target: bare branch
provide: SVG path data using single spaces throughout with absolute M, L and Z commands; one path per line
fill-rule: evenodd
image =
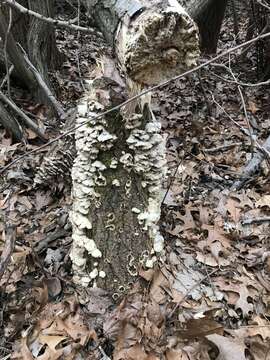
M 263 217 L 253 218 L 242 220 L 242 225 L 250 225 L 255 223 L 260 224 L 258 223 L 268 222 L 270 221 L 270 217 L 269 216 L 267 217 Z
M 91 34 L 94 34 L 95 32 L 93 29 L 87 28 L 81 26 L 75 25 L 70 22 L 57 19 L 49 18 L 51 17 L 46 17 L 38 13 L 28 9 L 18 3 L 14 0 L 4 0 L 3 2 L 9 6 L 13 8 L 26 15 L 32 16 L 37 18 L 42 21 L 46 22 L 57 27 L 62 27 L 70 29 L 75 31 L 79 31 Z
M 52 107 L 56 113 L 61 118 L 63 117 L 65 113 L 61 105 L 56 99 L 47 85 L 38 71 L 35 67 L 31 62 L 23 48 L 18 44 L 23 53 L 24 58 L 29 67 L 33 74 L 36 80 L 46 97 L 48 101 L 52 106 Z
M 7 80 L 8 95 L 10 98 L 10 82 L 9 71 L 9 67 L 7 51 L 7 45 L 10 32 L 12 24 L 12 10 L 10 7 L 9 12 L 9 21 L 7 31 L 5 35 L 4 46 L 4 54 L 6 70 Z
M 16 238 L 16 231 L 15 227 L 10 224 L 6 224 L 5 235 L 5 245 L 0 258 L 0 281 L 9 263 L 9 261 L 14 250 Z
M 1 84 L 0 85 L 0 89 L 1 89 L 3 88 L 5 84 L 8 80 L 11 74 L 14 69 L 14 65 L 11 65 L 8 71 L 8 72 L 4 78 Z

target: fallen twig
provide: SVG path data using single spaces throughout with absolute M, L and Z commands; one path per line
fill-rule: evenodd
M 202 150 L 206 153 L 213 153 L 221 151 L 225 151 L 237 146 L 241 146 L 244 144 L 240 142 L 235 143 L 227 144 L 219 146 L 212 148 L 204 149 Z
M 11 65 L 1 84 L 0 86 L 0 90 L 1 89 L 4 87 L 5 83 L 9 81 L 9 78 L 11 74 L 14 69 L 14 65 Z
M 14 250 L 16 238 L 16 229 L 13 225 L 9 224 L 6 226 L 5 237 L 5 245 L 0 258 L 0 281 L 9 263 L 9 261 Z
M 67 28 L 75 31 L 79 31 L 91 34 L 94 34 L 95 32 L 93 29 L 87 28 L 80 26 L 72 24 L 72 22 L 65 21 L 48 17 L 46 17 L 41 14 L 28 9 L 23 6 L 15 1 L 16 0 L 4 0 L 3 2 L 9 6 L 13 8 L 26 15 L 32 16 L 37 18 L 42 21 L 43 21 L 55 26 Z
M 205 276 L 193 285 L 186 293 L 183 297 L 174 307 L 168 316 L 168 320 L 169 318 L 170 320 L 175 312 L 179 307 L 188 297 L 192 292 L 194 290 L 203 282 L 207 279 L 210 280 L 208 279 L 220 269 L 214 269 L 209 275 L 208 272 L 206 276 Z
M 241 223 L 243 226 L 246 225 L 250 225 L 256 223 L 268 222 L 270 221 L 270 217 L 269 216 L 267 217 L 262 217 L 254 218 L 243 220 L 242 219 Z
M 175 81 L 190 75 L 218 60 L 223 57 L 244 47 L 265 38 L 270 37 L 270 32 L 266 32 L 268 33 L 261 34 L 254 38 L 236 46 L 225 51 L 219 54 L 213 58 L 183 73 L 169 79 L 159 84 L 149 88 L 130 98 L 118 105 L 111 108 L 106 111 L 99 114 L 95 116 L 89 116 L 89 119 L 76 126 L 69 130 L 63 133 L 45 144 L 22 155 L 18 157 L 5 166 L 0 170 L 0 174 L 4 173 L 6 170 L 19 161 L 32 154 L 38 152 L 48 146 L 56 142 L 70 134 L 74 133 L 77 129 L 93 121 L 93 120 L 97 120 L 105 116 L 114 111 L 118 110 L 123 107 L 149 93 L 156 90 L 161 88 Z M 269 141 L 270 144 L 270 138 Z

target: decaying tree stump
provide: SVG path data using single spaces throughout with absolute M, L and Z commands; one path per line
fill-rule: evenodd
M 76 142 L 77 156 L 72 170 L 73 188 L 73 209 L 71 215 L 71 219 L 73 226 L 73 246 L 71 254 L 76 281 L 87 285 L 92 279 L 100 286 L 112 291 L 116 294 L 125 290 L 137 274 L 139 266 L 152 267 L 155 260 L 155 252 L 160 253 L 163 249 L 163 239 L 158 230 L 157 223 L 160 215 L 161 187 L 162 179 L 165 175 L 166 166 L 164 141 L 160 133 L 160 125 L 153 115 L 149 107 L 148 99 L 136 105 L 134 114 L 127 108 L 109 114 L 105 117 L 92 121 L 79 129 L 76 134 Z M 97 78 L 91 83 L 89 92 L 78 106 L 79 117 L 77 121 L 79 124 L 95 114 L 117 104 L 120 99 L 115 95 L 124 91 L 124 84 L 119 76 L 115 77 L 117 71 L 111 60 L 103 59 L 103 67 L 105 74 Z M 107 70 L 110 74 L 108 78 Z
M 129 287 L 136 277 L 141 266 L 146 269 L 153 267 L 157 259 L 164 251 L 164 241 L 158 226 L 162 196 L 162 184 L 166 171 L 165 142 L 160 132 L 162 126 L 155 118 L 151 110 L 150 95 L 146 95 L 138 101 L 104 117 L 91 120 L 91 116 L 99 113 L 123 101 L 123 97 L 135 94 L 144 86 L 156 84 L 194 65 L 199 54 L 197 27 L 185 10 L 175 1 L 93 1 L 85 0 L 84 2 L 95 17 L 110 44 L 113 45 L 121 73 L 118 72 L 116 63 L 107 57 L 102 59 L 99 71 L 89 83 L 89 89 L 78 106 L 78 125 L 90 119 L 88 124 L 78 129 L 75 135 L 77 155 L 72 171 L 73 189 L 73 208 L 70 216 L 73 227 L 73 245 L 71 253 L 75 281 L 83 285 L 95 285 L 107 289 L 117 297 Z

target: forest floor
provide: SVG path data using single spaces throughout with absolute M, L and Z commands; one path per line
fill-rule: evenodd
M 100 289 L 82 289 L 73 284 L 69 256 L 71 241 L 71 227 L 68 220 L 68 213 L 71 205 L 70 182 L 60 179 L 55 186 L 33 187 L 33 180 L 46 150 L 29 156 L 6 171 L 5 176 L 0 181 L 0 250 L 13 234 L 6 226 L 12 222 L 17 229 L 16 242 L 11 260 L 1 281 L 0 310 L 0 359 L 47 360 L 61 359 L 188 360 L 207 359 L 239 360 L 250 359 L 255 360 L 270 359 L 270 205 L 269 164 L 265 161 L 257 174 L 238 191 L 230 190 L 253 153 L 252 140 L 262 144 L 269 134 L 270 122 L 269 86 L 239 88 L 233 81 L 235 77 L 245 83 L 256 82 L 256 46 L 241 50 L 213 65 L 157 91 L 154 95 L 153 110 L 162 122 L 164 134 L 167 138 L 168 179 L 164 183 L 164 198 L 160 225 L 166 241 L 166 258 L 159 268 L 139 273 L 145 286 L 137 284 L 118 306 Z M 87 77 L 102 47 L 107 48 L 99 38 L 95 41 L 89 36 L 57 31 L 58 48 L 66 55 L 65 65 L 53 77 L 61 90 L 58 97 L 68 108 L 83 94 L 81 79 Z M 0 128 L 0 166 L 4 166 L 18 156 L 39 146 L 39 141 L 34 133 L 27 131 L 28 140 L 26 144 L 14 143 L 4 130 Z M 52 137 L 59 132 L 59 124 L 46 116 L 46 108 L 32 103 L 19 88 L 13 95 L 21 106 L 35 117 Z M 235 43 L 231 16 L 227 16 L 224 24 L 219 45 L 219 51 L 232 47 Z M 241 19 L 239 40 L 244 42 L 248 20 L 244 15 Z

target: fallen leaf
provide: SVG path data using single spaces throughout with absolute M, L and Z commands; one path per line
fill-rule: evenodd
M 245 345 L 243 340 L 241 339 L 236 340 L 232 340 L 226 337 L 220 335 L 214 334 L 206 336 L 206 337 L 209 341 L 216 345 L 219 351 L 219 354 L 216 360 L 246 360 L 245 353 L 246 346 Z

